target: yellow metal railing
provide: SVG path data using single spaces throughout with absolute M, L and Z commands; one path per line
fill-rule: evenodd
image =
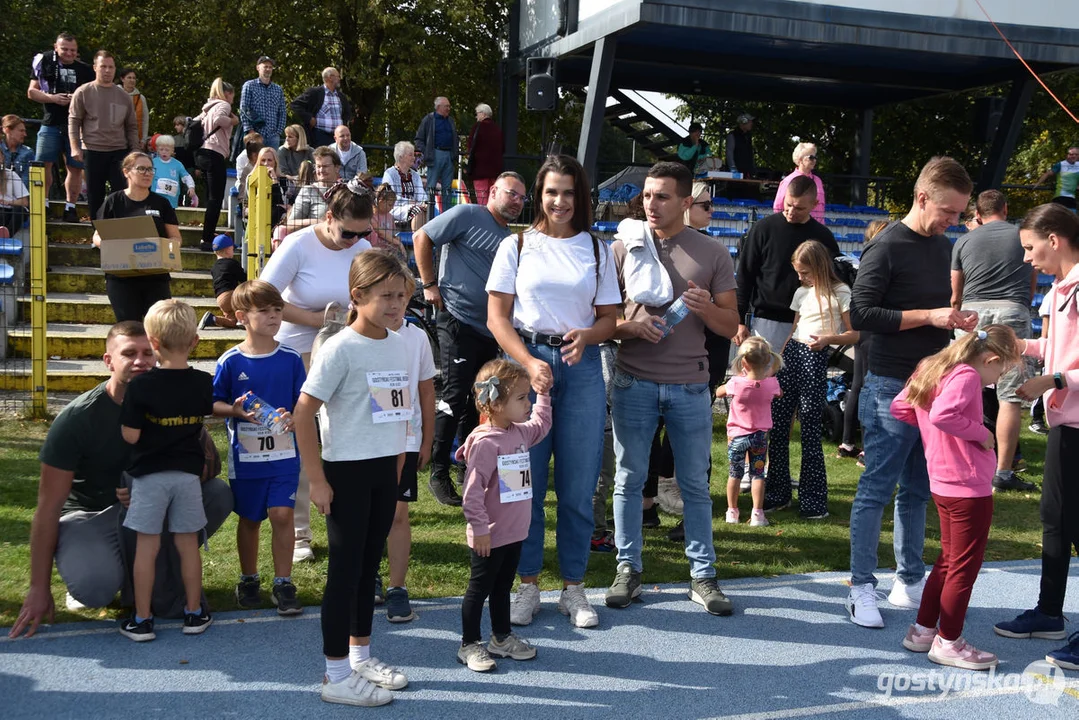
M 266 167 L 258 166 L 250 174 L 247 179 L 248 210 L 245 237 L 245 250 L 247 254 L 247 279 L 257 279 L 271 252 L 271 214 L 273 182 Z
M 47 257 L 45 189 L 45 170 L 43 164 L 33 163 L 30 169 L 30 283 L 29 292 L 31 303 L 31 413 L 33 417 L 44 418 L 47 414 L 47 364 L 48 358 L 46 348 L 46 279 Z

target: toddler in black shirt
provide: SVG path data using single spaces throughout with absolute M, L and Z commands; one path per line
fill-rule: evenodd
M 235 328 L 239 326 L 231 300 L 233 291 L 243 282 L 247 280 L 246 272 L 238 261 L 234 259 L 235 245 L 232 237 L 221 233 L 213 241 L 212 246 L 217 259 L 210 270 L 217 304 L 223 315 L 217 317 L 211 312 L 205 313 L 199 324 L 199 330 L 215 327 Z

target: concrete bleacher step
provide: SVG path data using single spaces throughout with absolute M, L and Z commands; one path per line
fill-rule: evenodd
M 53 266 L 48 274 L 47 285 L 49 291 L 59 293 L 88 293 L 101 294 L 105 292 L 105 274 L 99 267 L 57 267 Z M 171 292 L 177 296 L 190 296 L 213 297 L 212 279 L 209 271 L 185 271 L 171 273 Z
M 89 267 L 100 267 L 100 251 L 91 244 L 90 240 L 80 243 L 50 243 L 48 247 L 49 264 L 53 267 L 62 266 Z M 181 252 L 183 267 L 185 271 L 209 271 L 216 259 L 215 255 L 211 252 L 206 252 L 190 247 L 184 246 Z
M 93 227 L 89 222 L 71 223 L 66 223 L 58 221 L 49 221 L 47 225 L 47 235 L 50 241 L 68 243 L 91 239 L 93 233 Z M 180 228 L 182 247 L 197 247 L 201 244 L 202 226 L 181 225 Z M 232 234 L 232 230 L 219 226 L 218 233 Z
M 196 225 L 200 227 L 205 223 L 206 208 L 177 207 L 176 211 L 178 219 L 181 225 Z M 51 202 L 48 207 L 47 214 L 50 219 L 57 220 L 62 217 L 64 206 L 63 202 Z M 86 222 L 90 220 L 87 202 L 80 202 L 75 204 L 79 217 Z M 227 212 L 223 209 L 219 215 L 218 228 L 224 228 L 227 222 Z
M 49 322 L 46 328 L 47 353 L 49 357 L 67 360 L 102 358 L 105 348 L 105 338 L 110 328 L 110 324 L 82 324 Z M 200 335 L 200 340 L 190 356 L 195 359 L 214 360 L 227 350 L 243 341 L 245 334 L 241 329 L 206 329 Z M 8 350 L 11 357 L 29 357 L 31 352 L 31 329 L 27 326 L 10 330 L 8 336 Z
M 94 359 L 48 360 L 46 369 L 48 380 L 48 391 L 50 395 L 57 393 L 82 393 L 107 380 L 110 375 L 100 357 Z M 0 391 L 14 391 L 22 393 L 31 391 L 31 379 L 28 360 L 25 367 L 0 374 Z M 191 366 L 212 374 L 215 368 L 216 360 L 192 360 Z
M 50 323 L 88 323 L 110 325 L 115 321 L 113 311 L 106 295 L 93 293 L 67 293 L 49 292 L 46 299 L 46 315 Z M 216 312 L 217 308 L 214 298 L 195 296 L 181 296 L 175 295 L 176 299 L 182 300 L 193 307 L 199 319 L 207 311 Z M 17 298 L 24 317 L 29 317 L 31 299 L 29 295 L 24 295 Z

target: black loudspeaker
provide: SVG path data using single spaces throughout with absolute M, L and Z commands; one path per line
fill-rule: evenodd
M 552 111 L 556 109 L 558 96 L 555 75 L 555 60 L 546 58 L 528 58 L 526 65 L 526 109 L 533 111 Z
M 998 96 L 979 98 L 975 101 L 975 117 L 973 130 L 975 143 L 988 143 L 992 142 L 1002 117 L 1006 98 Z

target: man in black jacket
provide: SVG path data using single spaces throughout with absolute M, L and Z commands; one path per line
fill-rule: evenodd
M 307 133 L 308 145 L 313 148 L 334 145 L 334 130 L 340 125 L 348 125 L 353 119 L 352 109 L 348 101 L 339 89 L 341 77 L 338 71 L 332 67 L 327 67 L 322 71 L 323 84 L 306 90 L 290 104 L 293 114 L 299 118 Z
M 745 178 L 752 178 L 756 173 L 756 167 L 752 139 L 752 131 L 755 118 L 746 112 L 737 117 L 737 126 L 728 134 L 726 142 L 726 159 L 729 170 L 741 172 Z

